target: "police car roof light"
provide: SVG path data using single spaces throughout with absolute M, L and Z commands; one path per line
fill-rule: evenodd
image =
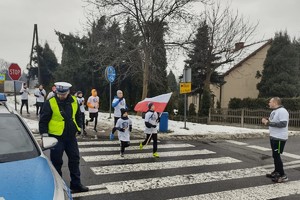
M 0 101 L 7 101 L 6 95 L 4 93 L 0 93 Z

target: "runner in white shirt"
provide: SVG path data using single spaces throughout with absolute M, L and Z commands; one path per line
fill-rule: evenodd
M 46 95 L 46 91 L 43 89 L 43 85 L 40 85 L 39 88 L 36 89 L 34 93 L 34 95 L 36 98 L 36 115 L 40 114 L 41 110 L 42 110 Z
M 22 114 L 22 109 L 24 105 L 26 106 L 27 114 L 30 114 L 28 108 L 28 101 L 29 89 L 27 88 L 27 84 L 25 83 L 23 83 L 23 86 L 20 91 L 21 98 L 21 102 L 22 102 L 20 110 L 20 114 Z
M 88 120 L 87 118 L 86 122 L 86 126 L 88 126 L 88 123 L 94 121 L 95 118 L 94 129 L 94 131 L 97 132 L 97 128 L 98 117 L 99 101 L 99 96 L 98 98 L 96 89 L 92 89 L 91 94 L 92 92 L 92 96 L 89 97 L 87 103 L 89 114 L 90 119 Z M 95 139 L 97 139 L 97 135 L 95 133 Z

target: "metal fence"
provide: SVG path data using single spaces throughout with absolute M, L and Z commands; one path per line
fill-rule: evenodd
M 250 125 L 258 126 L 262 126 L 261 119 L 264 117 L 269 117 L 271 110 L 261 110 L 241 109 L 210 109 L 210 111 L 207 124 L 211 124 L 216 123 L 240 125 L 242 127 L 244 127 Z M 289 126 L 291 127 L 295 127 L 299 128 L 300 126 L 300 111 L 289 111 Z

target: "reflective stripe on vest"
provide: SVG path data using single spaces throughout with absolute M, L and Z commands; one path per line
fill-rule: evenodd
M 48 129 L 49 134 L 60 136 L 61 136 L 63 132 L 65 127 L 65 123 L 64 118 L 61 114 L 58 105 L 57 101 L 55 97 L 49 99 L 50 106 L 52 110 L 52 116 L 50 122 L 49 120 Z M 76 97 L 72 96 L 73 100 L 74 100 L 72 104 L 72 119 L 77 128 L 78 131 L 80 131 L 80 129 L 75 119 L 75 116 L 77 112 L 78 107 L 78 103 L 77 102 Z

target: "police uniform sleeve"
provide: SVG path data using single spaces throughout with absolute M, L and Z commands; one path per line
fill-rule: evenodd
M 43 106 L 43 107 L 42 111 L 40 115 L 39 126 L 39 130 L 40 134 L 47 133 L 48 133 L 48 125 L 51 119 L 52 115 L 52 109 L 51 109 L 49 101 L 46 101 Z
M 81 129 L 82 127 L 82 125 L 83 121 L 80 109 L 80 105 L 78 103 L 77 101 L 78 107 L 75 117 L 77 124 Z

